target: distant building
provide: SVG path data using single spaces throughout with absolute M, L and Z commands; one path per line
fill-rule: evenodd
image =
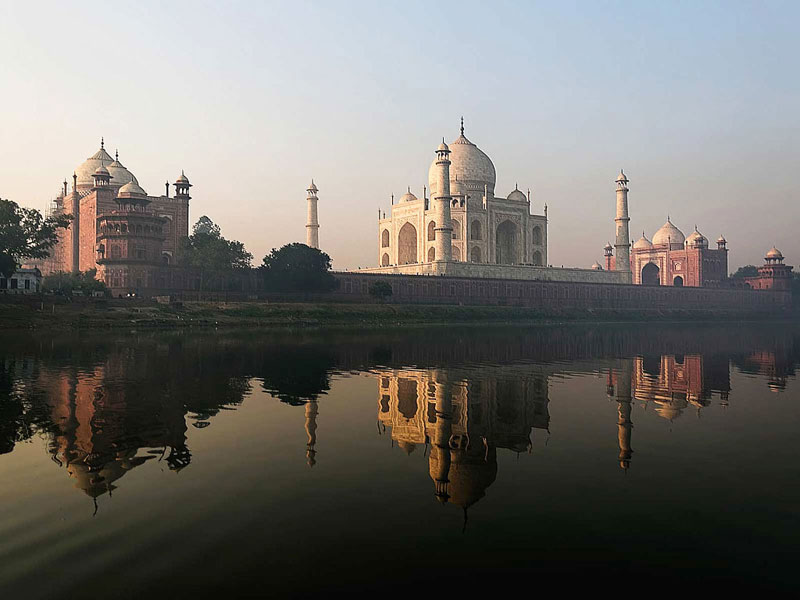
M 773 247 L 765 256 L 765 264 L 758 268 L 758 276 L 745 278 L 745 282 L 753 289 L 760 290 L 791 290 L 792 274 L 793 267 L 783 263 L 784 259 L 783 255 L 777 248 Z
M 687 238 L 669 219 L 653 236 L 652 242 L 643 232 L 641 238 L 633 244 L 630 253 L 630 266 L 634 284 L 647 285 L 705 287 L 719 287 L 727 281 L 728 263 L 727 241 L 721 235 L 717 240 L 717 249 L 709 249 L 709 240 L 696 229 Z M 614 268 L 616 260 L 610 244 L 605 247 L 606 268 Z
M 38 268 L 26 268 L 24 267 L 17 270 L 14 274 L 7 278 L 0 274 L 0 293 L 23 294 L 32 294 L 37 293 L 41 290 L 42 274 Z
M 118 154 L 113 158 L 106 152 L 102 141 L 100 149 L 75 169 L 71 193 L 65 180 L 61 194 L 55 199 L 54 214 L 73 214 L 73 220 L 68 229 L 61 231 L 60 238 L 49 259 L 43 263 L 44 273 L 85 271 L 97 268 L 97 275 L 115 294 L 130 291 L 183 289 L 186 285 L 184 270 L 171 268 L 176 264 L 180 240 L 188 236 L 190 182 L 183 172 L 175 183 L 175 196 L 169 197 L 169 184 L 165 184 L 165 195 L 149 196 L 131 172 L 120 162 Z

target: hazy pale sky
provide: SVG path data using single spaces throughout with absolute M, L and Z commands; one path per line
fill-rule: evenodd
M 614 178 L 622 166 L 630 179 L 631 235 L 650 237 L 668 216 L 688 235 L 695 225 L 713 241 L 722 232 L 729 241 L 731 270 L 746 263 L 760 264 L 767 249 L 776 244 L 793 264 L 800 264 L 800 149 L 800 35 L 800 2 L 242 2 L 0 2 L 0 196 L 43 210 L 78 164 L 97 150 L 101 135 L 150 194 L 157 195 L 184 170 L 192 182 L 191 223 L 205 213 L 221 226 L 224 236 L 243 241 L 259 262 L 271 248 L 305 239 L 305 190 L 313 176 L 320 189 L 320 243 L 339 269 L 377 265 L 377 212 L 409 186 L 419 196 L 438 141 L 457 137 L 459 116 L 466 117 L 466 135 L 491 157 L 498 173 L 496 195 L 530 187 L 537 212 L 548 203 L 550 263 L 584 267 L 601 258 L 603 245 L 614 235 Z

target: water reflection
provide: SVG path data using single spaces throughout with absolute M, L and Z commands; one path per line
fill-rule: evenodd
M 351 336 L 341 334 L 323 339 L 308 335 L 250 337 L 202 335 L 20 339 L 5 345 L 0 372 L 0 454 L 12 453 L 16 444 L 43 435 L 51 459 L 75 480 L 75 487 L 94 499 L 114 491 L 125 474 L 151 460 L 179 472 L 195 460 L 188 444 L 187 427 L 202 429 L 211 425 L 216 414 L 240 406 L 255 380 L 269 394 L 286 404 L 303 408 L 307 466 L 317 465 L 317 422 L 321 403 L 338 373 L 369 371 L 378 381 L 378 424 L 408 455 L 422 447 L 437 500 L 466 509 L 482 498 L 497 476 L 497 449 L 530 453 L 534 435 L 548 434 L 551 425 L 549 389 L 551 379 L 584 372 L 605 374 L 607 397 L 617 403 L 618 463 L 625 470 L 632 463 L 632 408 L 637 404 L 672 422 L 690 409 L 699 411 L 715 402 L 729 403 L 731 364 L 744 373 L 762 376 L 771 390 L 784 390 L 798 363 L 797 334 L 784 328 L 691 328 L 672 327 L 655 335 L 647 328 L 593 328 L 543 328 L 526 331 L 452 331 L 444 335 L 422 330 L 413 335 L 385 333 Z

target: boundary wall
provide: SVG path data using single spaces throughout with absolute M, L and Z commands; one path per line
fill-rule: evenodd
M 605 283 L 581 283 L 558 281 L 505 280 L 440 276 L 406 275 L 348 272 L 335 274 L 340 283 L 339 289 L 329 294 L 333 298 L 348 301 L 370 302 L 369 285 L 376 281 L 384 281 L 392 286 L 392 294 L 385 302 L 395 304 L 439 304 L 493 306 L 515 306 L 557 311 L 565 309 L 663 311 L 679 310 L 775 313 L 788 312 L 791 308 L 791 292 L 785 291 L 691 287 L 648 286 Z

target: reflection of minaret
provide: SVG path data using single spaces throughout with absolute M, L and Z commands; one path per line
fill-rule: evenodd
M 434 479 L 435 485 L 435 497 L 444 504 L 449 499 L 448 488 L 449 481 L 448 477 L 451 463 L 450 440 L 452 429 L 452 396 L 447 380 L 442 381 L 441 373 L 437 373 L 435 388 L 435 424 L 433 428 L 434 438 L 429 462 L 431 475 Z
M 620 466 L 624 471 L 629 468 L 632 454 L 631 443 L 631 437 L 632 423 L 631 419 L 632 401 L 631 385 L 632 383 L 632 363 L 631 359 L 623 359 L 617 374 L 617 382 L 615 392 L 615 399 L 618 404 L 618 424 L 619 462 Z
M 316 449 L 315 451 L 317 425 L 316 420 L 318 413 L 318 404 L 317 400 L 309 400 L 305 406 L 305 428 L 308 438 L 306 455 L 308 467 L 313 467 L 316 463 Z

